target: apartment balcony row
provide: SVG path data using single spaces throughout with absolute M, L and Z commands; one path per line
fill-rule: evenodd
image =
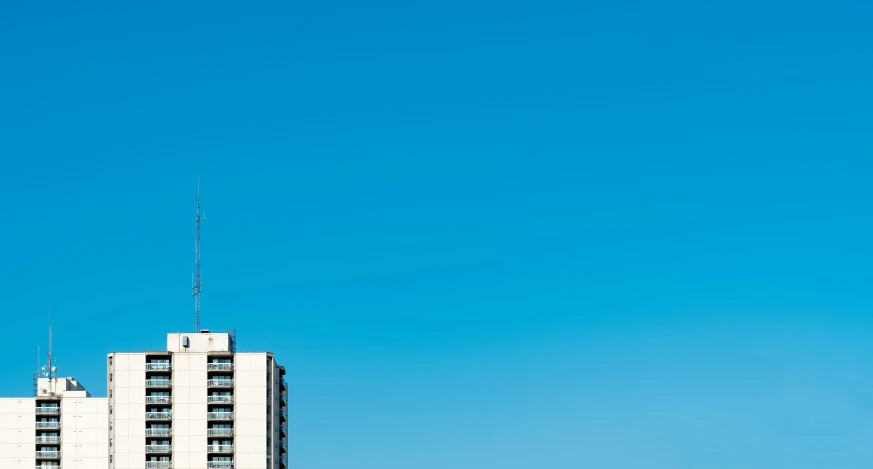
M 46 406 L 44 407 L 36 407 L 34 412 L 38 415 L 55 415 L 60 414 L 60 406 Z
M 233 453 L 233 445 L 208 445 L 208 453 Z
M 35 424 L 35 428 L 38 429 L 59 429 L 60 427 L 60 422 L 36 422 Z
M 207 402 L 210 403 L 232 403 L 233 401 L 233 396 L 227 395 L 219 395 L 217 396 L 208 396 L 207 398 Z
M 207 420 L 233 420 L 233 412 L 207 412 Z
M 42 451 L 36 451 L 34 456 L 38 459 L 60 459 L 60 451 L 58 450 L 53 451 L 49 450 L 44 450 Z
M 148 469 L 167 469 L 171 467 L 171 461 L 146 461 L 145 466 Z
M 146 363 L 146 371 L 171 371 L 171 364 L 168 362 L 157 362 L 155 363 Z
M 151 404 L 167 404 L 171 403 L 171 396 L 146 396 L 146 403 Z
M 145 452 L 148 453 L 171 453 L 171 445 L 146 445 Z
M 168 420 L 172 418 L 172 412 L 146 412 L 145 419 L 148 420 Z
M 172 386 L 172 382 L 171 379 L 161 378 L 154 378 L 145 380 L 145 388 L 167 388 Z
M 207 431 L 207 436 L 213 437 L 220 436 L 233 436 L 233 428 L 208 428 Z
M 207 463 L 207 467 L 210 468 L 233 468 L 233 461 L 208 461 Z
M 233 367 L 232 363 L 207 363 L 207 371 L 232 371 Z
M 146 436 L 157 437 L 166 437 L 170 436 L 171 432 L 171 428 L 148 428 L 144 431 Z
M 60 442 L 60 437 L 58 436 L 37 436 L 35 440 L 36 443 L 53 444 L 59 444 Z
M 211 379 L 207 380 L 207 387 L 233 387 L 233 379 L 221 378 Z

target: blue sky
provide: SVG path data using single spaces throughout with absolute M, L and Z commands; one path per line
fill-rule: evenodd
M 105 353 L 161 348 L 165 331 L 192 330 L 193 199 L 198 175 L 203 181 L 203 326 L 215 330 L 237 329 L 243 350 L 273 350 L 290 371 L 292 469 L 592 468 L 605 469 L 853 469 L 873 466 L 873 321 L 871 219 L 871 6 L 865 2 L 529 2 L 156 2 L 3 2 L 0 22 L 0 313 L 6 322 L 3 395 L 28 394 L 38 346 L 46 347 L 46 311 L 53 310 L 60 373 L 76 376 L 97 395 L 105 394 Z

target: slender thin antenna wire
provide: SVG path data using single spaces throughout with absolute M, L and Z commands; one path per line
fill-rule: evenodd
M 200 259 L 200 223 L 201 219 L 200 212 L 200 178 L 198 178 L 197 194 L 195 216 L 195 274 L 194 285 L 192 289 L 192 296 L 194 297 L 195 309 L 195 332 L 200 332 L 200 294 L 202 290 L 202 277 Z

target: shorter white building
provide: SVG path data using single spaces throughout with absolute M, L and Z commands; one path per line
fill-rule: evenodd
M 92 398 L 84 387 L 73 378 L 39 378 L 37 382 L 37 396 L 21 398 L 0 398 L 0 469 L 30 469 L 46 467 L 72 469 L 100 469 L 108 467 L 109 455 L 108 427 L 109 423 L 108 398 Z

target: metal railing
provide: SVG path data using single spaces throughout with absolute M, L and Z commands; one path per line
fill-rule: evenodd
M 207 412 L 207 419 L 212 420 L 233 420 L 233 412 Z
M 287 382 L 283 377 L 280 382 L 282 390 L 283 389 L 287 389 Z
M 233 445 L 208 445 L 208 453 L 233 453 Z
M 171 445 L 146 445 L 146 453 L 167 453 L 171 452 Z
M 287 467 L 287 462 L 285 458 L 281 456 L 280 461 L 282 467 Z
M 38 429 L 59 429 L 60 427 L 60 422 L 36 422 L 36 424 L 35 428 Z
M 149 469 L 166 469 L 171 467 L 170 465 L 170 461 L 146 461 L 146 465 L 145 467 Z
M 35 442 L 38 443 L 60 443 L 60 437 L 58 436 L 37 436 Z
M 147 412 L 145 416 L 146 420 L 168 420 L 172 418 L 171 412 Z
M 207 397 L 207 402 L 210 403 L 232 403 L 233 401 L 233 396 L 215 395 L 211 395 Z
M 208 461 L 207 463 L 207 467 L 210 468 L 232 468 L 233 466 L 233 461 Z
M 144 431 L 146 436 L 170 436 L 171 428 L 148 428 Z
M 207 431 L 207 436 L 233 436 L 233 428 L 208 428 Z
M 36 407 L 35 409 L 35 413 L 38 414 L 59 414 L 60 412 L 60 407 L 58 406 L 46 406 L 44 407 Z
M 35 453 L 36 458 L 49 459 L 56 459 L 60 458 L 60 451 L 36 451 L 36 455 Z
M 171 379 L 152 379 L 147 379 L 145 384 L 147 388 L 152 387 L 171 387 Z
M 207 363 L 207 371 L 232 371 L 233 367 L 232 363 Z
M 171 370 L 171 364 L 168 362 L 166 363 L 160 362 L 156 363 L 146 363 L 146 371 L 167 371 Z
M 210 387 L 233 387 L 233 379 L 209 379 L 206 384 Z
M 146 403 L 153 404 L 167 404 L 171 402 L 171 396 L 146 396 Z

